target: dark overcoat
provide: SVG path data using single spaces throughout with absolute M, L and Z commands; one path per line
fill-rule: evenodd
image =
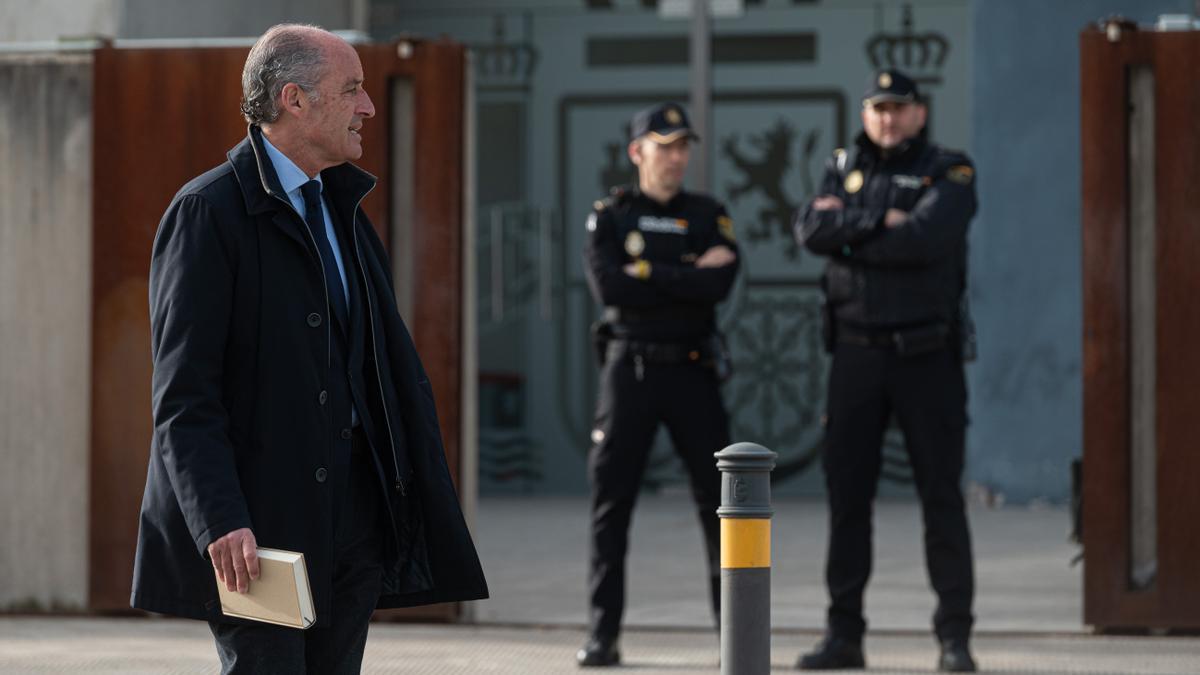
M 229 152 L 227 161 L 186 184 L 174 198 L 160 223 L 153 247 L 149 287 L 153 367 L 153 437 L 139 528 L 131 604 L 138 609 L 200 619 L 221 617 L 213 568 L 207 556 L 207 545 L 232 530 L 251 527 L 259 546 L 304 552 L 320 626 L 328 623 L 333 566 L 335 480 L 326 481 L 323 468 L 335 466 L 336 426 L 322 396 L 330 380 L 331 320 L 320 260 L 305 225 L 280 188 L 257 127 L 251 126 L 247 138 Z M 380 609 L 487 597 L 486 583 L 447 466 L 430 384 L 396 304 L 387 253 L 359 204 L 376 183 L 373 176 L 348 163 L 321 172 L 335 221 L 353 224 L 354 253 L 346 272 L 362 275 L 369 330 L 365 372 L 372 374 L 373 414 L 384 416 L 373 452 L 391 517 L 380 519 L 388 533 Z M 403 495 L 387 473 L 397 453 L 405 454 L 412 473 Z

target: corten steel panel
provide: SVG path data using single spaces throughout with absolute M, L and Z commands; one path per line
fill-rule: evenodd
M 1195 80 L 1200 57 L 1200 35 L 1189 33 L 1156 33 L 1154 41 L 1157 111 L 1156 121 L 1157 273 L 1157 362 L 1158 522 L 1159 625 L 1200 629 L 1200 528 L 1196 520 L 1200 513 L 1200 491 L 1195 488 L 1200 472 L 1200 454 L 1196 449 L 1197 414 L 1200 409 L 1200 349 L 1200 265 L 1196 264 L 1200 246 L 1200 123 L 1200 87 Z
M 1194 571 L 1200 556 L 1200 539 L 1193 519 L 1200 510 L 1200 493 L 1190 483 L 1200 472 L 1200 456 L 1193 451 L 1194 415 L 1200 400 L 1194 386 L 1200 367 L 1194 345 L 1200 334 L 1200 273 L 1193 256 L 1200 246 L 1194 215 L 1200 210 L 1200 193 L 1194 185 L 1200 150 L 1200 132 L 1195 123 L 1200 101 L 1192 75 L 1200 47 L 1200 35 L 1127 32 L 1114 44 L 1100 31 L 1085 31 L 1081 36 L 1081 106 L 1084 363 L 1084 622 L 1099 628 L 1200 628 L 1200 583 Z M 1130 318 L 1127 68 L 1144 63 L 1154 67 L 1155 90 L 1157 354 L 1156 395 L 1158 574 L 1150 589 L 1130 589 Z
M 448 462 L 457 485 L 459 481 L 461 408 L 462 302 L 464 290 L 462 281 L 464 122 L 466 50 L 463 46 L 447 41 L 414 43 L 411 57 L 398 59 L 396 45 L 360 47 L 369 91 L 377 92 L 377 119 L 390 119 L 391 113 L 379 107 L 379 102 L 391 88 L 386 81 L 399 76 L 413 81 L 414 169 L 411 240 L 415 289 L 413 315 L 405 317 L 433 387 Z M 451 619 L 458 615 L 457 604 L 378 612 L 376 617 L 388 619 L 430 618 Z M 390 177 L 381 166 L 380 187 L 390 184 Z M 389 136 L 381 148 L 392 147 Z
M 189 179 L 222 161 L 224 153 L 245 131 L 236 111 L 240 95 L 239 74 L 247 50 L 118 50 L 106 48 L 95 51 L 93 142 L 93 258 L 92 429 L 90 517 L 90 606 L 94 609 L 115 610 L 128 608 L 138 512 L 144 484 L 151 432 L 150 395 L 150 349 L 148 315 L 148 270 L 152 241 L 159 220 L 174 193 Z
M 140 503 L 151 436 L 148 271 L 151 245 L 159 219 L 173 195 L 187 180 L 224 161 L 226 151 L 245 137 L 245 125 L 238 112 L 241 70 L 248 48 L 145 49 L 139 50 L 105 48 L 95 51 L 94 174 L 93 223 L 94 229 L 92 427 L 90 518 L 90 608 L 104 611 L 127 610 Z M 413 79 L 418 105 L 414 121 L 420 163 L 414 193 L 414 259 L 418 261 L 414 316 L 406 318 L 435 390 L 451 473 L 458 479 L 461 329 L 462 125 L 464 48 L 450 43 L 416 43 L 411 58 L 401 59 L 393 45 L 359 45 L 368 92 L 373 93 L 377 119 L 365 122 L 364 156 L 355 163 L 381 179 L 362 205 L 386 244 L 389 238 L 390 131 L 383 121 L 390 119 L 387 81 L 397 77 Z M 411 609 L 400 616 L 453 619 L 456 605 Z
M 1127 542 L 1129 497 L 1126 485 L 1129 391 L 1127 323 L 1128 310 L 1127 229 L 1128 214 L 1125 62 L 1133 46 L 1134 36 L 1122 43 L 1110 44 L 1100 32 L 1086 32 L 1081 37 L 1081 127 L 1082 175 L 1084 426 L 1083 489 L 1084 523 L 1084 623 L 1096 625 L 1110 625 L 1114 612 L 1114 589 L 1123 588 L 1129 561 Z
M 405 317 L 432 383 L 447 457 L 456 484 L 460 483 L 461 361 L 463 350 L 462 305 L 464 289 L 462 282 L 464 122 L 466 50 L 463 46 L 448 42 L 416 42 L 410 59 L 397 59 L 395 46 L 382 45 L 360 50 L 365 64 L 374 64 L 378 72 L 412 78 L 414 107 L 414 175 L 411 233 L 411 245 L 414 249 L 412 278 L 416 284 L 413 316 Z M 457 615 L 457 604 L 378 612 L 379 618 L 452 618 Z M 391 89 L 381 77 L 374 89 L 382 95 Z M 391 116 L 381 111 L 376 114 L 384 120 Z

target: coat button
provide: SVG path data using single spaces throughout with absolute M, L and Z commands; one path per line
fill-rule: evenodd
M 315 328 L 320 326 L 322 320 L 320 314 L 314 312 L 309 314 L 307 318 L 307 322 L 309 326 Z
M 327 471 L 323 466 L 315 471 L 315 478 L 318 483 L 325 483 L 327 476 Z
M 328 396 L 327 391 L 323 390 L 319 393 L 319 402 L 322 406 L 327 402 Z
M 352 431 L 348 428 L 344 428 L 341 432 L 341 438 L 345 440 L 350 440 L 352 437 Z

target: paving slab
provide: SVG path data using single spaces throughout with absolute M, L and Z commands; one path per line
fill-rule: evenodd
M 218 663 L 210 632 L 203 623 L 176 619 L 0 617 L 0 673 L 7 675 L 37 675 L 55 673 L 146 675 L 215 673 Z M 364 674 L 457 675 L 543 675 L 581 672 L 573 664 L 573 653 L 584 637 L 580 629 L 488 626 L 375 624 L 371 630 L 364 659 Z M 983 673 L 1027 673 L 1039 675 L 1194 675 L 1200 671 L 1200 638 L 1151 638 L 1045 634 L 1035 635 L 982 634 L 975 639 L 975 651 Z M 654 675 L 717 674 L 719 649 L 714 634 L 703 630 L 633 630 L 623 636 L 624 667 L 610 671 Z M 868 665 L 870 673 L 934 673 L 935 645 L 926 634 L 887 633 L 870 637 L 866 644 Z M 797 654 L 817 639 L 815 632 L 784 631 L 772 636 L 772 672 L 790 672 Z
M 583 498 L 483 498 L 474 532 L 493 597 L 477 604 L 472 609 L 477 620 L 494 623 L 582 626 L 586 621 L 586 579 L 588 504 Z M 1067 541 L 1070 518 L 1065 508 L 1043 505 L 996 508 L 972 507 L 969 514 L 976 557 L 978 630 L 999 632 L 1082 632 L 1082 567 L 1070 565 L 1079 548 Z M 711 627 L 700 531 L 694 507 L 685 495 L 645 496 L 639 501 L 631 530 L 626 624 L 635 627 Z M 871 629 L 920 631 L 929 629 L 935 604 L 924 565 L 920 511 L 915 501 L 885 500 L 876 504 L 874 573 L 865 600 Z M 821 630 L 827 599 L 823 584 L 828 512 L 820 500 L 777 501 L 772 530 L 772 625 L 780 628 Z

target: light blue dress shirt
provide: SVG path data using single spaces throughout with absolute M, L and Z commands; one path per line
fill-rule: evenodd
M 297 213 L 305 220 L 306 210 L 301 187 L 311 180 L 321 181 L 320 175 L 312 179 L 291 160 L 271 144 L 264 133 L 262 140 L 283 189 Z M 350 310 L 350 301 L 348 293 L 348 286 L 338 238 L 333 227 L 333 221 L 324 195 L 322 182 L 322 208 L 326 234 L 341 278 L 347 309 Z M 352 426 L 357 426 L 359 422 L 355 407 L 351 403 Z
M 271 144 L 264 134 L 262 140 L 279 179 L 283 190 L 302 219 L 306 217 L 306 210 L 301 190 L 302 186 L 311 180 L 316 180 L 321 183 L 320 174 L 314 179 L 310 179 L 298 166 Z M 342 255 L 327 203 L 324 197 L 322 182 L 322 208 L 326 234 L 341 278 L 347 309 L 350 308 L 347 282 Z

